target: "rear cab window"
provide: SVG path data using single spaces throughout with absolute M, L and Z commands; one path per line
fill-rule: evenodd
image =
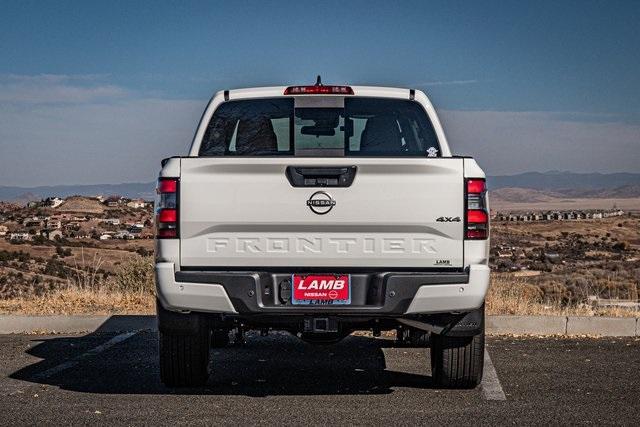
M 437 137 L 431 121 L 421 105 L 414 101 L 390 98 L 350 97 L 307 97 L 282 97 L 226 101 L 216 109 L 207 127 L 199 149 L 199 156 L 305 156 L 328 157 L 346 156 L 417 157 L 439 157 L 441 152 Z

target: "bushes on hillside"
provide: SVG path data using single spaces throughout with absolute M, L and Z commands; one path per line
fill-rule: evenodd
M 134 292 L 142 294 L 153 294 L 155 289 L 154 280 L 154 265 L 152 257 L 132 257 L 131 259 L 121 264 L 116 272 L 109 278 L 113 284 L 115 289 L 125 292 Z

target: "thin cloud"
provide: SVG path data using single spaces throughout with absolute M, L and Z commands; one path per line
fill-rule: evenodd
M 90 81 L 103 80 L 109 78 L 111 74 L 54 74 L 43 73 L 39 74 L 28 75 L 20 74 L 0 74 L 0 80 L 4 80 L 26 82 L 55 82 L 84 81 Z
M 68 104 L 118 100 L 130 95 L 129 91 L 119 86 L 102 82 L 106 75 L 59 75 L 51 74 L 29 75 L 20 75 L 10 74 L 0 76 L 0 103 L 17 105 L 36 104 Z
M 47 75 L 0 77 L 0 180 L 0 185 L 37 185 L 41 184 L 137 181 L 147 182 L 154 179 L 161 158 L 186 152 L 199 117 L 207 100 L 189 100 L 167 99 L 145 93 L 129 91 L 121 87 L 102 81 L 102 77 Z
M 48 75 L 13 77 L 0 76 L 0 183 L 4 185 L 33 185 L 67 183 L 96 183 L 153 180 L 159 166 L 159 158 L 186 152 L 207 99 L 167 99 L 159 95 L 131 91 L 112 84 L 100 77 Z M 626 122 L 616 115 L 573 112 L 535 112 L 442 110 L 440 115 L 453 150 L 457 154 L 473 155 L 490 175 L 508 174 L 534 170 L 611 171 L 637 171 L 640 164 L 640 124 Z
M 639 171 L 640 157 L 640 125 L 623 121 L 619 117 L 600 115 L 596 121 L 592 115 L 584 115 L 580 121 L 580 115 L 561 112 L 463 111 L 445 110 L 439 113 L 454 153 L 474 156 L 490 175 L 509 174 L 527 171 L 560 170 L 583 172 Z

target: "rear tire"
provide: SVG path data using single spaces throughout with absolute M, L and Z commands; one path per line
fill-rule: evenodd
M 481 383 L 483 372 L 485 344 L 484 330 L 479 334 L 472 337 L 453 337 L 435 334 L 431 335 L 431 359 L 432 375 L 435 385 L 445 388 L 473 388 Z
M 160 331 L 159 336 L 160 373 L 162 382 L 168 387 L 194 387 L 204 385 L 208 378 L 208 371 L 210 340 L 210 329 L 203 324 L 195 334 L 181 334 L 164 332 Z

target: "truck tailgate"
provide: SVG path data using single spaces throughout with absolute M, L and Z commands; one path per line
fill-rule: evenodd
M 272 157 L 268 158 L 232 157 L 181 158 L 180 206 L 181 262 L 182 267 L 204 267 L 238 269 L 250 267 L 279 267 L 302 268 L 308 267 L 353 268 L 434 268 L 463 267 L 464 189 L 463 160 L 455 158 L 339 158 Z M 285 173 L 288 166 L 311 167 L 356 167 L 355 179 L 349 187 L 293 187 Z M 326 192 L 320 198 L 331 198 L 335 203 L 327 214 L 315 214 L 307 202 L 316 191 Z

